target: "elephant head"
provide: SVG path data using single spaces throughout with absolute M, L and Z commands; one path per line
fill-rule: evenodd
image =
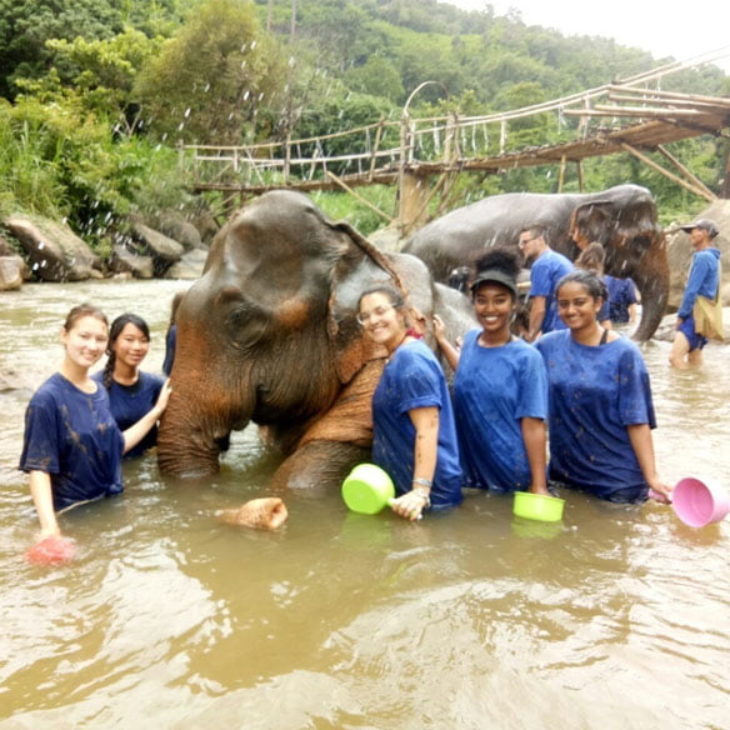
M 179 475 L 201 475 L 218 470 L 218 455 L 231 430 L 244 428 L 251 420 L 261 425 L 290 453 L 320 415 L 332 408 L 342 391 L 368 363 L 385 355 L 362 335 L 354 316 L 361 291 L 373 285 L 387 283 L 403 289 L 401 275 L 388 259 L 346 224 L 329 222 L 305 195 L 277 190 L 264 195 L 237 213 L 215 237 L 201 278 L 186 293 L 177 312 L 177 348 L 171 379 L 173 393 L 158 434 L 158 455 L 162 471 Z M 412 305 L 432 311 L 434 291 L 426 266 L 411 256 L 397 266 L 410 280 Z
M 622 278 L 632 277 L 642 296 L 642 318 L 634 337 L 640 340 L 646 340 L 654 333 L 665 311 L 669 290 L 669 267 L 667 257 L 665 235 L 657 222 L 656 209 L 653 198 L 648 190 L 634 185 L 621 185 L 595 196 L 579 205 L 573 210 L 570 223 L 570 237 L 576 242 L 600 241 L 606 250 L 605 273 Z

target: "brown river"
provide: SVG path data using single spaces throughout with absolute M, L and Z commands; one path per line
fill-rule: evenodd
M 522 522 L 512 516 L 510 498 L 469 493 L 461 509 L 411 525 L 387 513 L 371 517 L 348 514 L 338 494 L 288 496 L 289 521 L 279 532 L 258 532 L 219 524 L 214 511 L 263 495 L 278 458 L 260 445 L 255 427 L 235 435 L 219 475 L 204 481 L 181 482 L 161 477 L 153 453 L 125 466 L 125 495 L 82 507 L 61 517 L 62 530 L 77 541 L 77 556 L 69 566 L 39 568 L 22 559 L 38 528 L 24 475 L 16 469 L 21 448 L 24 410 L 33 390 L 61 363 L 58 331 L 69 307 L 86 299 L 101 305 L 111 317 L 131 309 L 149 320 L 154 338 L 144 369 L 160 371 L 170 299 L 187 282 L 132 282 L 26 285 L 22 291 L 0 294 L 0 367 L 13 386 L 0 392 L 0 728 L 231 728 L 288 730 L 338 728 L 730 728 L 730 519 L 698 530 L 682 525 L 668 506 L 611 506 L 570 492 L 563 523 Z M 670 484 L 687 475 L 716 480 L 730 489 L 730 346 L 708 345 L 702 372 L 674 373 L 666 365 L 669 343 L 652 341 L 644 350 L 652 377 L 659 428 L 654 432 L 660 474 Z

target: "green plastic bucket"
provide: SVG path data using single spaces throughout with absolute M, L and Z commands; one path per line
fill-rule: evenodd
M 519 517 L 547 522 L 557 522 L 562 520 L 565 500 L 548 495 L 536 494 L 520 491 L 514 492 L 513 514 Z
M 341 490 L 343 499 L 348 508 L 355 512 L 363 514 L 375 514 L 381 511 L 395 496 L 395 488 L 389 475 L 381 468 L 376 465 L 368 463 L 363 463 L 356 466 L 344 480 Z

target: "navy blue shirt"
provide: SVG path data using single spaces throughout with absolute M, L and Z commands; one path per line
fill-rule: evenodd
M 625 337 L 597 346 L 588 346 L 575 342 L 567 330 L 549 334 L 539 339 L 536 345 L 546 364 L 549 387 L 549 410 L 550 478 L 587 491 L 600 498 L 612 501 L 634 501 L 646 499 L 648 488 L 628 435 L 627 426 L 645 424 L 652 428 L 656 425 L 648 372 L 641 354 L 636 345 Z
M 390 475 L 399 496 L 411 490 L 414 473 L 414 451 L 416 431 L 408 413 L 412 409 L 436 406 L 439 410 L 437 461 L 430 497 L 433 508 L 458 505 L 462 500 L 461 488 L 462 478 L 453 412 L 445 378 L 440 365 L 431 350 L 420 340 L 400 345 L 385 368 L 373 397 L 373 420 L 374 424 L 373 461 Z
M 477 341 L 482 330 L 472 330 L 466 334 L 454 381 L 454 405 L 461 456 L 468 486 L 493 489 L 506 492 L 528 489 L 533 479 L 521 429 L 521 420 L 525 417 L 546 420 L 548 407 L 547 382 L 544 363 L 539 353 L 530 345 L 521 340 L 515 340 L 499 347 L 482 347 Z
M 20 468 L 24 471 L 41 471 L 50 475 L 55 510 L 59 510 L 78 502 L 116 494 L 123 491 L 121 461 L 124 444 L 123 437 L 111 413 L 108 394 L 100 385 L 93 395 L 83 392 L 57 372 L 47 380 L 33 396 L 26 411 L 23 449 L 20 460 Z
M 530 297 L 540 296 L 545 298 L 545 313 L 540 332 L 545 333 L 566 327 L 557 314 L 556 287 L 561 278 L 572 271 L 574 267 L 570 260 L 549 248 L 537 258 L 532 265 L 530 272 L 531 287 L 530 292 Z
M 608 291 L 608 318 L 615 323 L 627 323 L 630 318 L 629 306 L 637 303 L 636 289 L 635 284 L 631 278 L 620 278 L 607 275 L 604 278 Z
M 137 383 L 128 386 L 112 381 L 109 391 L 110 408 L 118 427 L 122 432 L 132 426 L 150 411 L 156 402 L 164 382 L 161 377 L 140 371 Z M 157 430 L 156 425 L 148 433 L 136 446 L 125 454 L 124 458 L 138 457 L 156 444 Z M 103 372 L 94 373 L 92 378 L 103 387 Z

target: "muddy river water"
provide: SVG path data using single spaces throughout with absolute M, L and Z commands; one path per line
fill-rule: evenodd
M 571 492 L 562 524 L 521 522 L 512 516 L 510 499 L 470 493 L 459 510 L 412 525 L 386 514 L 370 517 L 348 514 L 337 494 L 287 496 L 290 520 L 276 533 L 248 531 L 217 523 L 214 512 L 263 494 L 278 457 L 261 446 L 254 427 L 235 435 L 219 476 L 186 483 L 160 477 L 153 453 L 125 466 L 125 495 L 83 507 L 62 517 L 62 530 L 78 542 L 77 558 L 68 566 L 41 569 L 24 563 L 23 551 L 32 541 L 37 526 L 24 475 L 17 470 L 25 406 L 34 388 L 56 369 L 62 356 L 56 335 L 68 308 L 86 299 L 100 304 L 111 317 L 129 309 L 147 317 L 154 334 L 146 369 L 159 372 L 170 299 L 184 282 L 157 281 L 28 285 L 20 292 L 0 294 L 0 365 L 11 386 L 0 394 L 0 728 L 339 728 L 730 728 L 730 519 L 701 529 L 686 528 L 666 506 L 610 506 Z M 730 485 L 730 347 L 709 345 L 703 372 L 672 373 L 666 364 L 669 343 L 652 341 L 643 349 L 652 377 L 659 428 L 654 433 L 660 473 L 669 484 L 688 474 Z

